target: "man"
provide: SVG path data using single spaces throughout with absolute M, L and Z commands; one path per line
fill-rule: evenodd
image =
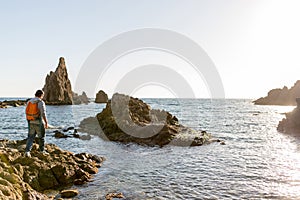
M 45 104 L 43 100 L 44 92 L 41 90 L 37 90 L 35 94 L 35 98 L 30 99 L 27 103 L 26 110 L 26 116 L 28 123 L 28 135 L 25 152 L 25 156 L 27 157 L 31 157 L 30 153 L 33 143 L 37 133 L 39 140 L 39 150 L 46 155 L 50 154 L 49 153 L 45 151 L 44 147 L 45 143 L 45 128 L 48 128 L 48 121 L 46 115 L 46 108 Z

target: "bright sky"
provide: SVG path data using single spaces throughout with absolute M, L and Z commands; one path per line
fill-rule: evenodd
M 46 75 L 57 66 L 59 57 L 65 57 L 70 79 L 74 87 L 80 69 L 90 54 L 101 44 L 112 37 L 124 32 L 142 28 L 155 28 L 172 30 L 186 36 L 200 45 L 215 64 L 223 83 L 226 98 L 257 98 L 266 95 L 270 89 L 285 86 L 291 87 L 300 77 L 298 74 L 300 65 L 299 53 L 300 47 L 300 1 L 296 0 L 171 0 L 160 1 L 134 0 L 123 1 L 119 0 L 103 1 L 98 0 L 92 1 L 71 0 L 53 1 L 23 1 L 12 0 L 1 2 L 0 13 L 0 28 L 1 32 L 0 43 L 0 64 L 1 68 L 0 79 L 0 97 L 29 97 L 33 95 L 35 90 L 43 87 Z M 155 64 L 171 65 L 191 84 L 197 85 L 198 81 L 200 90 L 195 92 L 197 97 L 210 97 L 203 80 L 196 80 L 192 73 L 179 66 L 175 66 L 178 58 L 173 58 L 173 62 L 168 62 L 170 55 L 144 52 L 144 54 L 133 54 L 115 63 L 113 67 L 117 70 L 118 65 L 152 64 L 151 57 Z M 162 97 L 172 96 L 172 88 L 161 87 L 155 84 L 138 87 L 135 92 L 135 96 L 143 97 L 147 96 Z M 114 90 L 113 85 L 121 78 L 112 74 L 106 74 L 97 87 L 111 94 Z M 134 60 L 142 60 L 147 63 L 134 62 Z M 94 93 L 87 96 L 94 97 Z M 113 79 L 114 83 L 108 84 Z

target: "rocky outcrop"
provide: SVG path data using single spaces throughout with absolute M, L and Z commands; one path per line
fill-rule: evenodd
M 283 120 L 279 122 L 277 129 L 279 132 L 291 134 L 296 134 L 300 135 L 300 98 L 298 98 L 296 99 L 297 105 L 297 107 L 291 112 L 285 114 L 286 116 L 286 118 L 282 119 Z
M 281 89 L 277 88 L 278 89 L 273 89 L 270 91 L 269 91 L 267 96 L 265 97 L 260 98 L 254 101 L 254 104 L 259 105 L 296 105 L 295 99 L 300 97 L 300 80 L 298 80 L 294 85 L 294 86 L 289 89 L 285 86 Z
M 95 103 L 107 103 L 108 101 L 108 95 L 102 90 L 100 90 L 96 95 Z
M 141 100 L 120 94 L 114 94 L 111 100 L 107 104 L 105 109 L 94 118 L 88 118 L 80 123 L 81 131 L 85 131 L 94 134 L 98 135 L 104 139 L 112 141 L 116 141 L 124 143 L 129 143 L 131 142 L 140 144 L 153 146 L 157 145 L 162 147 L 169 144 L 183 146 L 198 146 L 218 140 L 212 140 L 211 135 L 204 131 L 199 131 L 180 125 L 177 118 L 164 110 L 155 110 Z
M 77 105 L 82 104 L 88 104 L 90 102 L 88 97 L 87 96 L 85 92 L 81 92 L 83 93 L 80 95 L 76 94 L 78 93 L 73 92 L 73 104 Z
M 43 191 L 52 189 L 57 191 L 58 197 L 60 196 L 59 191 L 74 184 L 83 184 L 87 182 L 92 178 L 92 174 L 97 173 L 99 168 L 104 160 L 104 158 L 85 153 L 77 154 L 62 150 L 54 144 L 47 144 L 45 147 L 49 154 L 48 156 L 38 151 L 38 145 L 34 144 L 32 149 L 30 158 L 23 156 L 26 144 L 26 140 L 18 141 L 0 140 L 0 199 L 6 200 L 11 199 L 21 200 L 34 199 L 54 199 L 43 194 Z M 71 195 L 69 191 L 66 195 Z
M 47 76 L 43 90 L 45 94 L 44 96 L 44 100 L 46 104 L 51 105 L 71 105 L 73 102 L 73 97 L 71 83 L 68 77 L 67 69 L 65 64 L 65 60 L 62 56 L 59 60 L 58 68 L 57 66 L 55 73 L 51 71 Z
M 0 102 L 0 108 L 4 108 L 13 107 L 23 106 L 27 104 L 25 103 L 28 101 L 24 100 L 6 100 L 2 102 Z

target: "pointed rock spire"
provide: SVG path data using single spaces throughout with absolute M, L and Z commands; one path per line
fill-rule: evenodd
M 68 77 L 67 69 L 66 67 L 65 60 L 62 56 L 59 60 L 59 62 L 58 66 L 54 72 L 51 71 L 50 74 L 47 75 L 44 88 L 43 89 L 45 94 L 44 97 L 46 104 L 51 105 L 69 105 L 73 103 L 71 82 Z

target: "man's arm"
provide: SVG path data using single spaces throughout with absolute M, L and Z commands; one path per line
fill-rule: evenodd
M 45 128 L 48 128 L 48 121 L 46 115 L 46 107 L 44 102 L 42 100 L 41 103 L 40 101 L 38 105 L 40 112 L 40 114 L 45 123 Z

